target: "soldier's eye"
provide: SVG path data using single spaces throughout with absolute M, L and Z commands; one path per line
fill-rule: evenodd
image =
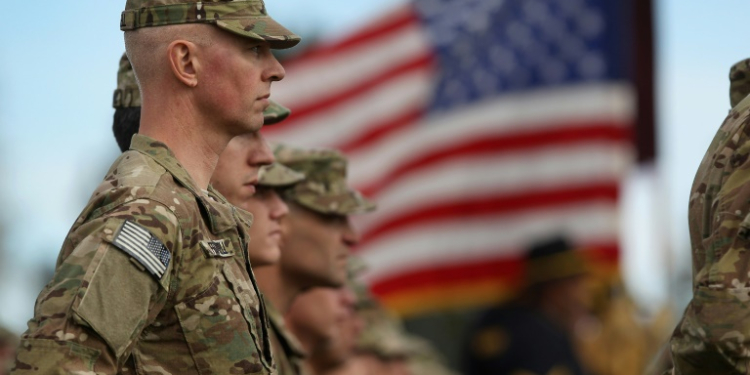
M 261 46 L 257 45 L 249 48 L 250 52 L 254 53 L 255 55 L 259 56 L 261 52 Z

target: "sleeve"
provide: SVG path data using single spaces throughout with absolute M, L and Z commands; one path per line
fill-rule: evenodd
M 38 297 L 33 317 L 19 347 L 13 374 L 115 374 L 124 363 L 143 329 L 153 321 L 166 303 L 172 267 L 172 258 L 180 237 L 176 217 L 168 210 L 152 202 L 140 200 L 121 207 L 106 215 L 72 230 L 65 242 L 76 244 L 58 265 L 54 277 Z
M 748 147 L 742 147 L 732 158 L 731 162 L 738 166 L 721 185 L 721 190 L 714 196 L 706 194 L 705 202 L 700 202 L 711 208 L 703 211 L 704 216 L 697 223 L 712 224 L 703 236 L 693 236 L 693 257 L 695 282 L 692 299 L 686 309 L 682 320 L 675 330 L 671 342 L 672 356 L 675 374 L 732 373 L 750 373 L 750 250 L 750 180 L 750 163 L 746 163 Z M 709 192 L 712 186 L 709 182 Z

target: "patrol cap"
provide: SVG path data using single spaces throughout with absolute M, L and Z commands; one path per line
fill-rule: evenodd
M 291 111 L 287 108 L 269 99 L 269 106 L 263 111 L 264 117 L 264 125 L 272 125 L 280 122 L 286 119 L 290 115 Z
M 544 240 L 533 244 L 526 258 L 527 262 L 526 277 L 526 281 L 529 285 L 533 285 L 560 280 L 571 277 L 581 276 L 589 273 L 585 260 L 578 250 L 572 246 L 565 238 L 559 237 Z
M 750 59 L 745 59 L 731 66 L 729 77 L 730 81 L 730 103 L 732 108 L 741 102 L 750 92 Z
M 357 191 L 347 185 L 346 180 L 347 160 L 340 152 L 330 149 L 311 149 L 297 148 L 282 144 L 278 144 L 273 147 L 276 160 L 294 170 L 305 174 L 306 179 L 284 192 L 286 198 L 318 213 L 345 215 L 368 212 L 374 210 L 376 205 L 365 198 Z
M 123 54 L 120 60 L 117 78 L 117 87 L 114 92 L 113 97 L 113 108 L 132 108 L 141 106 L 141 100 L 139 88 L 133 69 L 126 54 Z M 264 111 L 264 125 L 272 125 L 280 122 L 287 118 L 291 113 L 289 109 L 269 99 L 269 105 Z
M 114 92 L 113 97 L 113 108 L 122 108 L 141 107 L 140 90 L 131 64 L 126 54 L 123 54 L 120 60 L 117 77 L 117 87 Z
M 275 163 L 261 167 L 258 174 L 258 185 L 266 187 L 282 187 L 289 186 L 304 180 L 304 174 L 295 171 L 281 164 L 275 162 Z
M 205 1 L 187 0 L 127 0 L 125 9 L 121 16 L 121 30 L 128 31 L 148 27 L 195 23 L 212 24 L 232 33 L 255 40 L 268 42 L 273 49 L 283 49 L 293 47 L 300 41 L 300 37 L 290 31 L 270 17 L 262 0 L 209 0 Z

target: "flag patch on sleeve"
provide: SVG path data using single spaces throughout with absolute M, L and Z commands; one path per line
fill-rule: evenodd
M 154 236 L 149 231 L 134 223 L 126 221 L 122 226 L 118 234 L 114 239 L 113 244 L 131 256 L 141 264 L 151 273 L 161 280 L 170 261 L 171 255 L 165 246 Z

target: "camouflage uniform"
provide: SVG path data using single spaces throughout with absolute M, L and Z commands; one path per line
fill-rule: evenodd
M 132 147 L 117 160 L 72 228 L 61 250 L 55 276 L 38 297 L 35 313 L 23 338 L 16 364 L 16 373 L 48 373 L 56 370 L 113 373 L 124 368 L 176 374 L 221 373 L 270 373 L 272 369 L 265 310 L 245 251 L 249 239 L 246 230 L 252 222 L 252 215 L 230 205 L 213 191 L 210 197 L 197 189 L 193 181 L 164 144 L 141 135 L 134 135 Z M 143 255 L 131 243 L 134 236 L 142 236 L 159 263 L 154 265 L 153 257 Z
M 272 350 L 277 366 L 278 375 L 299 375 L 306 374 L 304 364 L 307 354 L 297 339 L 286 325 L 282 314 L 266 300 L 266 305 L 269 317 L 271 328 L 271 334 Z
M 750 107 L 748 67 L 750 61 L 746 60 L 735 65 L 730 72 L 731 88 L 730 99 L 733 107 L 719 129 L 700 165 L 693 183 L 689 204 L 689 223 L 692 247 L 693 277 L 693 297 L 671 339 L 671 348 L 675 374 L 721 373 L 744 374 L 750 373 L 750 268 L 748 252 L 750 245 L 750 166 L 747 159 L 750 152 Z
M 267 313 L 247 257 L 248 229 L 252 222 L 252 215 L 231 205 L 215 190 L 201 191 L 165 144 L 141 135 L 134 135 L 130 149 L 117 159 L 66 237 L 59 256 L 55 275 L 39 295 L 27 332 L 22 337 L 13 374 L 104 373 L 215 374 L 269 374 L 275 372 L 271 354 Z M 174 0 L 128 0 L 120 26 L 125 31 L 141 27 L 203 22 L 249 38 L 268 41 L 273 48 L 289 48 L 300 39 L 269 18 L 260 0 L 180 3 Z M 130 91 L 130 97 L 121 97 L 119 102 L 132 106 L 136 100 Z

